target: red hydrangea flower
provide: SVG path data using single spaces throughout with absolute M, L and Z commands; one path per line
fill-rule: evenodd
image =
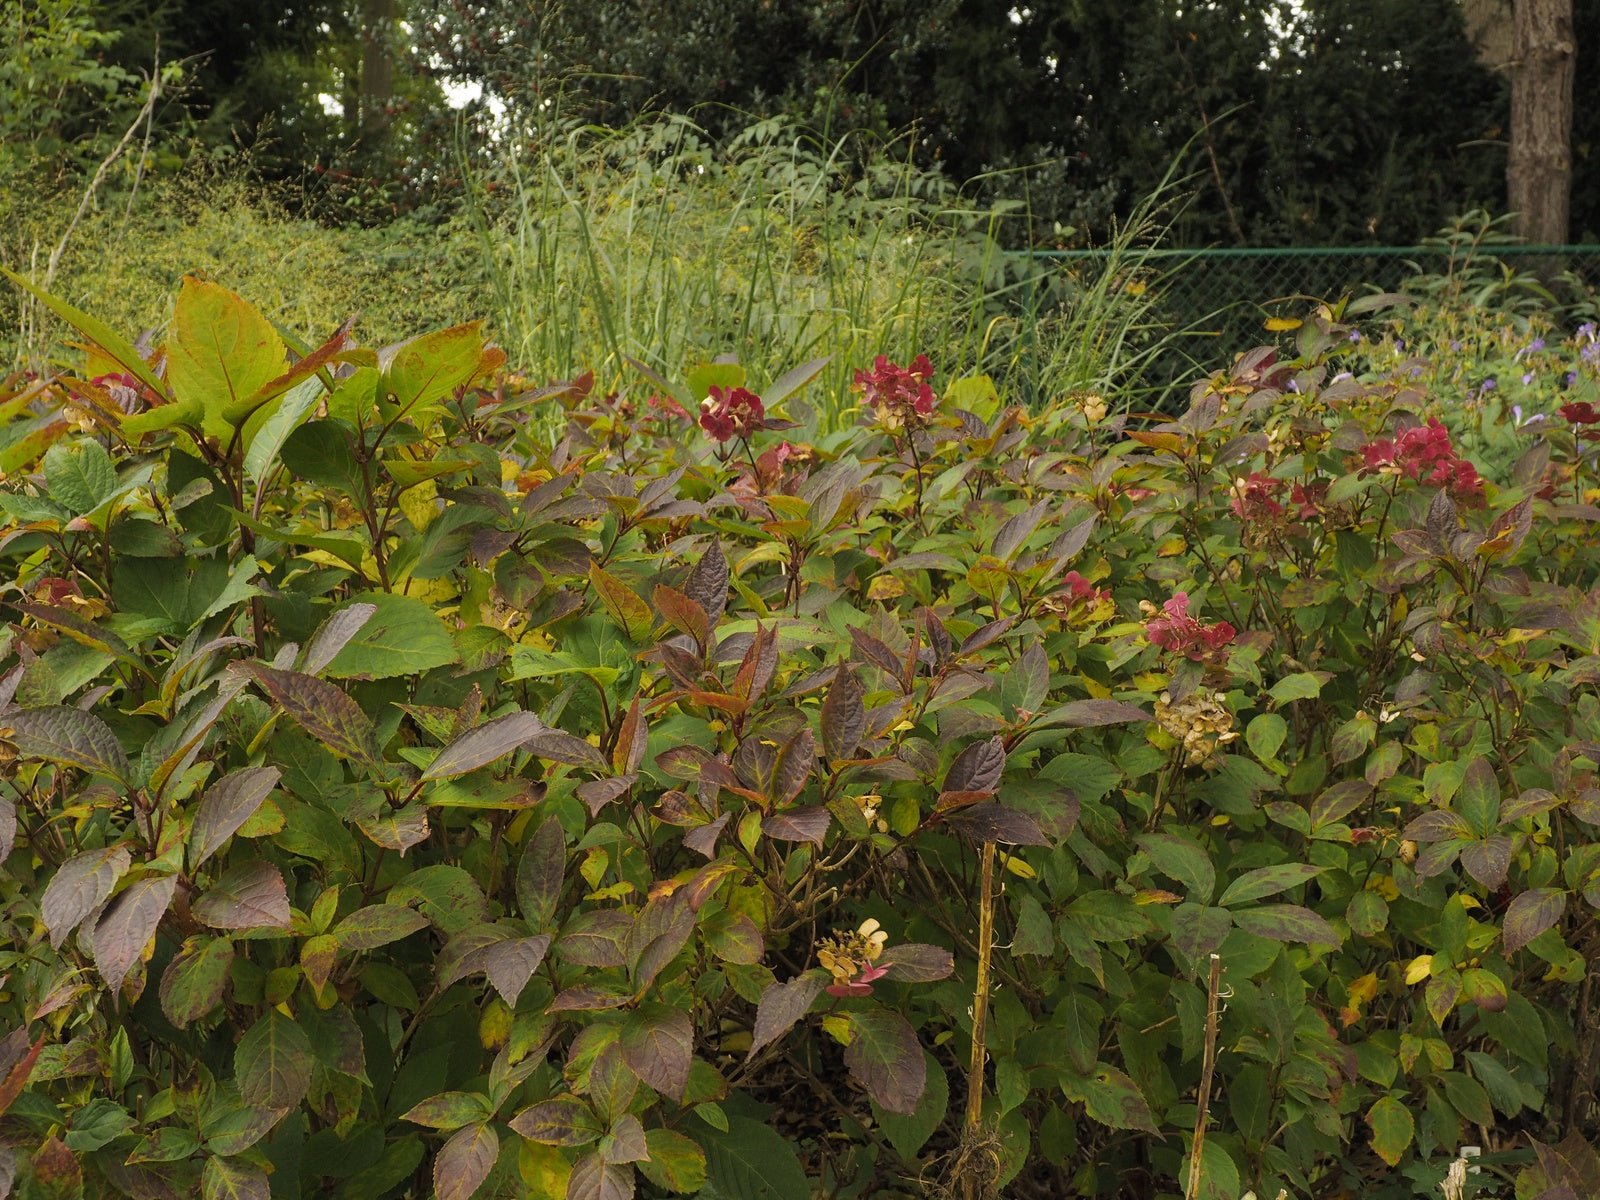
M 1559 411 L 1562 417 L 1573 425 L 1586 425 L 1600 423 L 1600 414 L 1590 401 L 1571 403 L 1561 406 Z
M 759 397 L 743 387 L 726 388 L 711 386 L 707 399 L 702 402 L 699 423 L 710 436 L 720 443 L 736 436 L 746 439 L 764 427 L 765 421 L 764 407 Z
M 1295 484 L 1291 493 L 1291 502 L 1297 509 L 1299 518 L 1304 520 L 1318 515 L 1325 504 L 1330 482 L 1324 480 L 1305 484 Z
M 1362 447 L 1364 466 L 1367 471 L 1391 469 L 1407 478 L 1446 489 L 1459 501 L 1470 501 L 1482 498 L 1482 481 L 1473 465 L 1455 454 L 1448 432 L 1436 418 L 1430 418 L 1426 425 L 1405 430 L 1393 439 L 1377 439 Z
M 1284 514 L 1284 506 L 1276 499 L 1288 486 L 1287 481 L 1269 475 L 1263 472 L 1254 472 L 1249 477 L 1236 480 L 1230 508 L 1234 515 L 1245 521 L 1262 522 L 1275 520 Z
M 854 374 L 854 387 L 861 392 L 866 403 L 875 409 L 879 420 L 890 429 L 925 422 L 934 412 L 936 397 L 929 383 L 935 371 L 926 355 L 918 355 L 908 368 L 900 366 L 885 356 L 880 355 L 875 358 L 871 372 L 858 370 Z
M 1207 625 L 1188 613 L 1189 601 L 1186 592 L 1177 592 L 1146 625 L 1146 635 L 1150 643 L 1164 650 L 1183 654 L 1195 661 L 1213 659 L 1236 638 L 1236 629 L 1224 620 Z M 1143 607 L 1148 611 L 1155 611 L 1147 601 Z

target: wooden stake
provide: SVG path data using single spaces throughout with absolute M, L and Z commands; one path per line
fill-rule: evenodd
M 973 1023 L 966 1112 L 966 1128 L 968 1141 L 975 1144 L 981 1139 L 983 1089 L 986 1065 L 986 1027 L 994 922 L 993 876 L 996 850 L 994 842 L 985 842 L 982 847 L 979 907 L 978 956 L 972 1015 Z M 978 1200 L 979 1180 L 974 1174 L 967 1174 L 963 1182 L 964 1200 Z
M 1220 1013 L 1219 1002 L 1221 967 L 1220 956 L 1214 953 L 1209 956 L 1209 972 L 1207 992 L 1207 1012 L 1202 1070 L 1197 1099 L 1197 1114 L 1191 1150 L 1191 1160 L 1185 1200 L 1198 1200 L 1203 1171 L 1203 1150 L 1215 1064 Z

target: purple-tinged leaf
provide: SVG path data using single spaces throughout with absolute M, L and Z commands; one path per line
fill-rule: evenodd
M 1457 839 L 1464 839 L 1472 837 L 1472 832 L 1465 819 L 1453 811 L 1442 809 L 1435 809 L 1421 814 L 1408 823 L 1401 835 L 1404 839 L 1423 843 Z
M 596 1152 L 579 1158 L 573 1167 L 569 1179 L 566 1200 L 633 1200 L 636 1187 L 633 1167 L 608 1163 Z
M 623 1029 L 619 1045 L 624 1064 L 647 1085 L 676 1102 L 682 1101 L 692 1061 L 694 1034 L 692 1021 L 687 1011 L 653 1003 L 643 1007 L 630 1016 Z
M 631 772 L 622 776 L 588 781 L 577 786 L 575 792 L 579 800 L 583 802 L 590 812 L 591 816 L 597 816 L 606 806 L 627 795 L 629 791 L 638 778 L 637 774 Z
M 276 766 L 240 769 L 223 777 L 206 789 L 197 810 L 189 838 L 189 868 L 192 873 L 201 865 L 252 816 L 279 781 L 281 774 Z
M 551 815 L 545 819 L 526 842 L 518 865 L 515 890 L 521 914 L 533 929 L 545 929 L 549 924 L 558 904 L 563 889 L 566 857 L 565 833 L 558 820 Z
M 359 602 L 349 604 L 328 617 L 316 631 L 302 657 L 301 670 L 310 675 L 318 675 L 360 631 L 377 611 L 377 606 L 371 603 Z
M 1323 917 L 1303 906 L 1291 904 L 1274 904 L 1233 913 L 1234 924 L 1249 933 L 1270 940 L 1336 947 L 1342 943 L 1339 935 Z
M 609 770 L 609 763 L 599 749 L 588 742 L 558 729 L 546 728 L 528 739 L 525 748 L 537 758 L 566 765 L 586 767 L 602 772 Z
M 652 595 L 654 605 L 670 626 L 692 638 L 703 656 L 710 639 L 710 619 L 704 608 L 697 602 L 681 591 L 664 585 L 656 585 Z
M 840 667 L 821 708 L 821 728 L 823 745 L 828 758 L 836 762 L 854 758 L 866 729 L 863 688 L 848 667 Z
M 264 861 L 255 860 L 230 869 L 192 904 L 192 913 L 196 919 L 213 928 L 232 930 L 263 928 L 289 928 L 291 921 L 290 907 L 283 877 L 276 867 Z
M 434 1161 L 433 1180 L 436 1200 L 469 1200 L 478 1191 L 494 1167 L 499 1151 L 499 1138 L 491 1123 L 484 1121 L 459 1129 L 442 1147 Z
M 640 1162 L 649 1158 L 649 1150 L 642 1124 L 637 1117 L 630 1113 L 625 1113 L 616 1120 L 601 1142 L 597 1152 L 608 1163 L 620 1165 Z
M 1372 796 L 1374 789 L 1372 784 L 1363 779 L 1345 779 L 1333 785 L 1319 794 L 1312 802 L 1309 808 L 1309 816 L 1313 827 L 1318 829 L 1341 820 L 1353 812 Z
M 141 956 L 172 899 L 178 882 L 176 876 L 167 875 L 136 880 L 110 901 L 95 923 L 90 939 L 96 967 L 112 992 L 118 991 L 128 973 Z
M 914 1029 L 897 1013 L 882 1009 L 868 1009 L 847 1014 L 852 1036 L 843 1056 L 851 1074 L 865 1089 L 874 1102 L 889 1112 L 907 1114 L 914 1112 L 926 1082 L 926 1061 Z
M 903 665 L 899 658 L 885 643 L 860 629 L 852 627 L 849 632 L 855 652 L 861 658 L 876 665 L 887 673 L 896 683 L 900 684 Z
M 58 949 L 76 926 L 101 905 L 131 865 L 131 854 L 123 844 L 80 853 L 59 866 L 40 898 L 40 917 L 49 931 L 52 948 Z
M 968 746 L 960 752 L 952 763 L 941 791 L 959 793 L 993 793 L 998 787 L 1006 763 L 1006 754 L 1002 739 L 998 736 Z
M 11 731 L 9 738 L 20 757 L 54 762 L 127 783 L 131 769 L 126 755 L 112 730 L 97 716 L 75 707 L 52 706 L 10 712 L 4 721 Z
M 379 766 L 380 758 L 373 724 L 359 704 L 336 685 L 307 674 L 251 663 L 244 667 L 273 701 L 310 735 L 336 754 L 372 768 Z
M 825 977 L 815 971 L 804 973 L 784 983 L 773 983 L 764 990 L 759 1002 L 748 1057 L 784 1035 L 798 1021 L 804 1017 L 825 986 Z
M 710 822 L 700 826 L 684 834 L 683 843 L 686 847 L 702 855 L 708 859 L 714 858 L 716 853 L 716 843 L 732 814 L 725 813 Z
M 775 806 L 782 807 L 793 803 L 802 791 L 813 769 L 816 753 L 814 737 L 809 727 L 805 727 L 783 745 L 774 756 L 771 772 L 771 784 L 767 794 Z
M 546 1010 L 552 1012 L 580 1011 L 584 1012 L 609 1010 L 624 1007 L 634 999 L 633 994 L 625 989 L 620 989 L 612 985 L 576 985 L 559 992 Z
M 1559 921 L 1566 908 L 1567 896 L 1563 890 L 1552 888 L 1538 888 L 1521 893 L 1512 899 L 1503 917 L 1502 934 L 1506 953 L 1515 953 Z
M 822 846 L 832 818 L 831 812 L 824 806 L 806 806 L 768 815 L 762 820 L 762 830 L 767 836 L 776 840 L 794 842 L 808 842 L 818 846 Z
M 418 800 L 397 810 L 384 807 L 380 812 L 356 818 L 356 825 L 372 843 L 384 849 L 393 850 L 403 856 L 409 849 L 425 841 L 430 833 L 426 802 Z
M 588 1104 L 573 1096 L 564 1096 L 538 1103 L 517 1114 L 509 1123 L 511 1128 L 521 1136 L 539 1144 L 564 1147 L 578 1147 L 597 1141 L 604 1130 Z
M 981 803 L 953 812 L 945 819 L 949 826 L 978 843 L 992 842 L 1016 845 L 1047 846 L 1053 844 L 1035 819 L 1028 814 L 994 803 Z
M 546 727 L 534 714 L 520 711 L 503 715 L 467 731 L 443 748 L 422 772 L 420 777 L 423 782 L 453 777 L 479 769 L 513 752 Z
M 1474 880 L 1491 890 L 1496 890 L 1504 884 L 1508 874 L 1512 850 L 1511 838 L 1496 834 L 1483 841 L 1472 843 L 1462 848 L 1460 854 L 1461 865 Z
M 484 955 L 484 972 L 490 983 L 505 1001 L 508 1007 L 514 1008 L 523 989 L 545 958 L 552 939 L 547 933 L 531 937 L 505 940 L 488 947 Z
M 570 921 L 561 933 L 557 946 L 558 957 L 565 962 L 581 966 L 600 968 L 624 966 L 628 960 L 624 946 L 634 925 L 627 915 L 614 909 L 592 909 L 581 913 Z
M 8 797 L 0 797 L 0 866 L 4 865 L 15 845 L 17 826 L 15 802 Z
M 1088 728 L 1150 721 L 1152 716 L 1135 705 L 1108 699 L 1086 699 L 1069 702 L 1045 713 L 1036 724 L 1044 726 L 1064 726 L 1070 728 Z
M 713 629 L 726 609 L 730 578 L 728 564 L 719 543 L 713 539 L 685 582 L 684 593 L 704 610 Z
M 30 1042 L 28 1027 L 24 1025 L 14 1030 L 0 1041 L 0 1114 L 4 1114 L 22 1093 L 44 1045 L 45 1037 L 43 1033 Z
M 902 982 L 921 983 L 938 981 L 948 977 L 953 973 L 954 961 L 951 952 L 941 947 L 927 944 L 908 943 L 888 946 L 877 965 L 886 970 L 888 978 Z

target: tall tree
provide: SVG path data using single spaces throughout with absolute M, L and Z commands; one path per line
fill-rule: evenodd
M 1576 53 L 1572 0 L 1515 0 L 1511 76 L 1511 132 L 1507 171 L 1507 198 L 1519 235 L 1536 244 L 1563 244 L 1567 240 L 1570 221 L 1573 105 Z

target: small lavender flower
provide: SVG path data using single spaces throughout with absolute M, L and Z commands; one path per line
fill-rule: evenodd
M 1520 405 L 1514 404 L 1511 409 L 1516 427 L 1520 427 L 1523 423 L 1523 411 Z
M 1482 381 L 1478 388 L 1478 394 L 1480 397 L 1497 389 L 1497 379 L 1493 376 L 1489 376 Z
M 1562 385 L 1563 389 L 1567 389 L 1572 387 L 1578 382 L 1578 373 L 1574 370 L 1569 370 L 1564 374 Z
M 1527 371 L 1521 376 L 1521 381 L 1524 386 L 1531 384 L 1535 378 L 1535 373 L 1532 371 Z
M 1348 336 L 1348 341 L 1353 344 L 1361 343 L 1362 339 L 1362 335 L 1359 330 L 1352 329 Z

